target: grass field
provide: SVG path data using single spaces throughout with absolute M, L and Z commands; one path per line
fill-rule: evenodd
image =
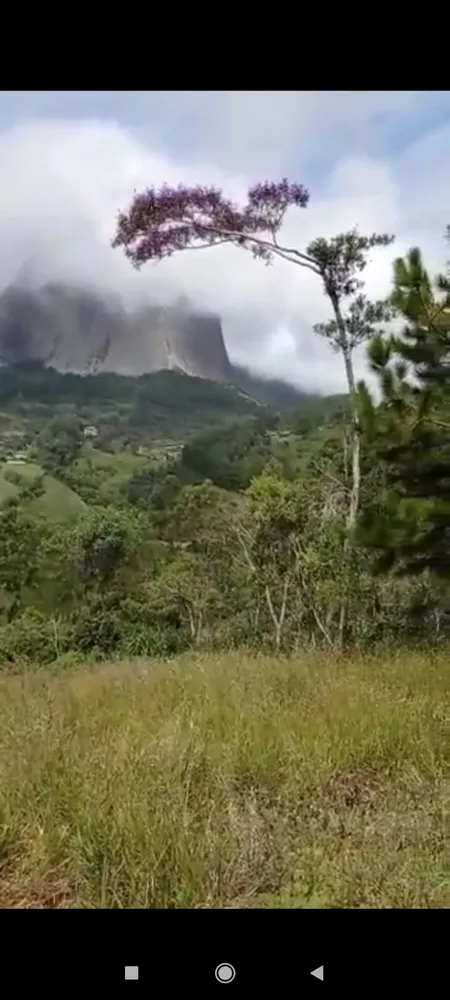
M 40 514 L 54 521 L 65 521 L 85 508 L 86 504 L 75 492 L 55 478 L 46 474 L 43 481 L 44 493 L 40 496 L 23 505 L 35 514 Z M 39 465 L 29 462 L 22 464 L 11 462 L 4 465 L 0 470 L 0 505 L 7 499 L 18 494 L 17 486 L 7 480 L 3 473 L 9 468 L 21 476 L 25 483 L 31 483 L 43 473 Z
M 77 460 L 76 467 L 81 468 L 85 467 L 88 459 L 94 467 L 103 470 L 113 476 L 118 475 L 127 476 L 131 476 L 133 472 L 146 464 L 145 459 L 126 450 L 115 453 L 104 452 L 98 449 L 91 447 L 87 447 L 83 457 Z
M 39 513 L 53 521 L 64 521 L 69 520 L 75 515 L 86 509 L 86 505 L 82 499 L 76 493 L 63 483 L 51 476 L 45 476 L 43 483 L 46 492 L 41 496 L 31 501 L 28 506 L 31 512 L 38 514 Z
M 3 471 L 0 467 L 0 505 L 11 497 L 15 496 L 18 492 L 17 487 L 6 479 L 3 474 Z
M 319 655 L 286 660 L 236 655 L 182 657 L 171 662 L 140 661 L 5 677 L 0 680 L 0 906 L 157 907 L 445 907 L 450 905 L 449 807 L 450 803 L 449 651 L 339 662 Z

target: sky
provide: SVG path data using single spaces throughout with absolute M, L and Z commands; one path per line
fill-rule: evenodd
M 328 237 L 357 225 L 362 233 L 387 232 L 397 235 L 393 247 L 375 252 L 366 273 L 368 296 L 381 299 L 389 291 L 393 258 L 419 244 L 431 274 L 441 270 L 449 253 L 443 236 L 450 219 L 450 91 L 0 91 L 0 290 L 21 274 L 32 274 L 34 280 L 75 280 L 121 295 L 127 304 L 153 300 L 169 302 L 181 294 L 188 296 L 197 307 L 219 312 L 230 359 L 273 377 L 282 377 L 312 391 L 335 392 L 346 390 L 343 367 L 326 342 L 313 333 L 313 325 L 330 317 L 327 303 L 315 276 L 280 260 L 270 269 L 244 251 L 229 246 L 183 254 L 135 272 L 120 250 L 111 249 L 117 212 L 129 205 L 134 191 L 165 182 L 216 183 L 236 199 L 243 198 L 250 182 L 285 177 L 304 184 L 312 194 L 308 209 L 293 210 L 286 219 L 286 237 L 301 249 L 315 236 Z M 357 375 L 365 374 L 364 354 L 357 356 Z

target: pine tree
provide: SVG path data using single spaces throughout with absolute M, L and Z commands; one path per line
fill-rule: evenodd
M 381 553 L 379 569 L 394 567 L 400 572 L 417 573 L 427 569 L 439 576 L 450 579 L 450 279 L 442 276 L 433 285 L 423 265 L 420 250 L 416 248 L 394 263 L 394 288 L 390 302 L 395 314 L 406 321 L 402 333 L 386 338 L 379 334 L 370 342 L 369 355 L 372 369 L 378 376 L 382 398 L 380 405 L 375 408 L 365 387 L 361 387 L 361 402 L 367 438 L 383 468 L 385 488 L 374 505 L 361 517 L 360 538 Z

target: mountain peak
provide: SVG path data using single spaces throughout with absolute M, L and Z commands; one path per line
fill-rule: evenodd
M 178 371 L 188 375 L 230 382 L 232 370 L 224 341 L 220 318 L 214 315 L 202 314 L 193 310 L 188 300 L 182 297 L 169 307 L 151 306 L 128 312 L 118 303 L 103 298 L 94 292 L 67 285 L 48 284 L 38 290 L 16 283 L 5 290 L 0 297 L 0 362 L 13 364 L 25 361 L 41 361 L 63 371 L 86 372 L 113 371 L 119 374 L 136 375 L 165 369 Z

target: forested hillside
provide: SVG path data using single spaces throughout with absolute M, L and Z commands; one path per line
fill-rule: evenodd
M 448 311 L 430 282 L 417 251 L 395 266 L 393 301 L 406 326 L 400 336 L 387 338 L 375 329 L 368 350 L 380 383 L 381 401 L 375 404 L 363 384 L 353 397 L 304 398 L 294 407 L 280 410 L 244 397 L 236 389 L 171 373 L 128 379 L 115 376 L 68 376 L 37 366 L 3 370 L 1 384 L 0 564 L 2 613 L 0 656 L 3 664 L 51 661 L 71 652 L 94 655 L 173 653 L 191 647 L 255 646 L 290 651 L 309 644 L 338 648 L 393 642 L 438 644 L 449 638 L 449 506 Z M 414 289 L 427 286 L 428 301 L 418 309 Z M 355 510 L 355 459 L 358 463 L 358 496 Z M 355 412 L 358 420 L 358 450 L 355 454 Z

